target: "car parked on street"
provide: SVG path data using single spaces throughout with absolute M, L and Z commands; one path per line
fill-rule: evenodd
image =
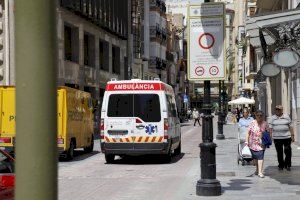
M 14 187 L 15 183 L 14 164 L 14 158 L 5 151 L 1 149 L 0 150 L 0 199 L 3 200 L 13 200 L 14 198 Z

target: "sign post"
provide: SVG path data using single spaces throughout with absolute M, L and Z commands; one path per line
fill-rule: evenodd
M 202 118 L 203 123 L 202 132 L 202 143 L 198 146 L 200 147 L 201 173 L 201 179 L 197 181 L 196 190 L 196 194 L 200 196 L 216 196 L 221 195 L 221 187 L 220 183 L 216 178 L 216 160 L 215 153 L 216 145 L 213 141 L 213 127 L 211 111 L 210 90 L 210 80 L 224 80 L 226 71 L 224 65 L 224 20 L 225 8 L 224 3 L 204 3 L 199 5 L 189 5 L 188 28 L 189 32 L 188 49 L 188 79 L 194 81 L 204 80 L 204 98 L 203 103 L 204 115 Z M 204 1 L 209 2 L 209 0 Z

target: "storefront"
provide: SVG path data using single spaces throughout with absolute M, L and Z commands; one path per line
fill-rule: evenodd
M 295 10 L 279 11 L 277 13 L 257 15 L 248 19 L 246 22 L 246 30 L 250 44 L 256 49 L 260 49 L 260 53 L 256 54 L 258 70 L 256 78 L 258 89 L 257 101 L 259 109 L 263 109 L 269 118 L 274 112 L 275 105 L 281 104 L 284 108 L 284 112 L 291 116 L 295 130 L 296 139 L 299 144 L 300 138 L 300 68 L 299 70 L 300 62 L 300 9 L 293 9 Z

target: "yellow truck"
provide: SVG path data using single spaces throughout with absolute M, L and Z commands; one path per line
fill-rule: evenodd
M 74 149 L 79 148 L 84 148 L 85 153 L 93 151 L 94 142 L 93 131 L 94 116 L 93 111 L 93 102 L 90 93 L 67 87 L 59 87 L 57 91 L 57 129 L 58 127 L 57 138 L 58 150 L 61 156 L 66 157 L 69 159 L 73 159 L 74 153 Z M 0 113 L 1 111 L 0 120 L 0 147 L 7 149 L 9 151 L 13 151 L 15 142 L 15 125 L 16 121 L 15 108 L 15 87 L 11 86 L 0 86 Z

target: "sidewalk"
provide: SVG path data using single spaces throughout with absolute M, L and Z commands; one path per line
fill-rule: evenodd
M 276 152 L 274 145 L 265 151 L 265 165 L 264 163 L 265 178 L 260 178 L 257 176 L 253 175 L 256 166 L 250 165 L 241 166 L 237 164 L 237 157 L 238 153 L 237 150 L 238 146 L 237 133 L 238 125 L 224 125 L 224 130 L 225 140 L 213 140 L 217 145 L 216 153 L 217 171 L 217 178 L 221 183 L 223 196 L 215 197 L 208 197 L 208 199 L 264 199 L 268 199 L 277 200 L 286 199 L 290 200 L 295 199 L 300 199 L 300 148 L 294 145 L 292 147 L 292 170 L 289 172 L 285 170 L 278 172 Z M 217 133 L 217 129 L 215 121 L 214 124 L 214 137 Z

